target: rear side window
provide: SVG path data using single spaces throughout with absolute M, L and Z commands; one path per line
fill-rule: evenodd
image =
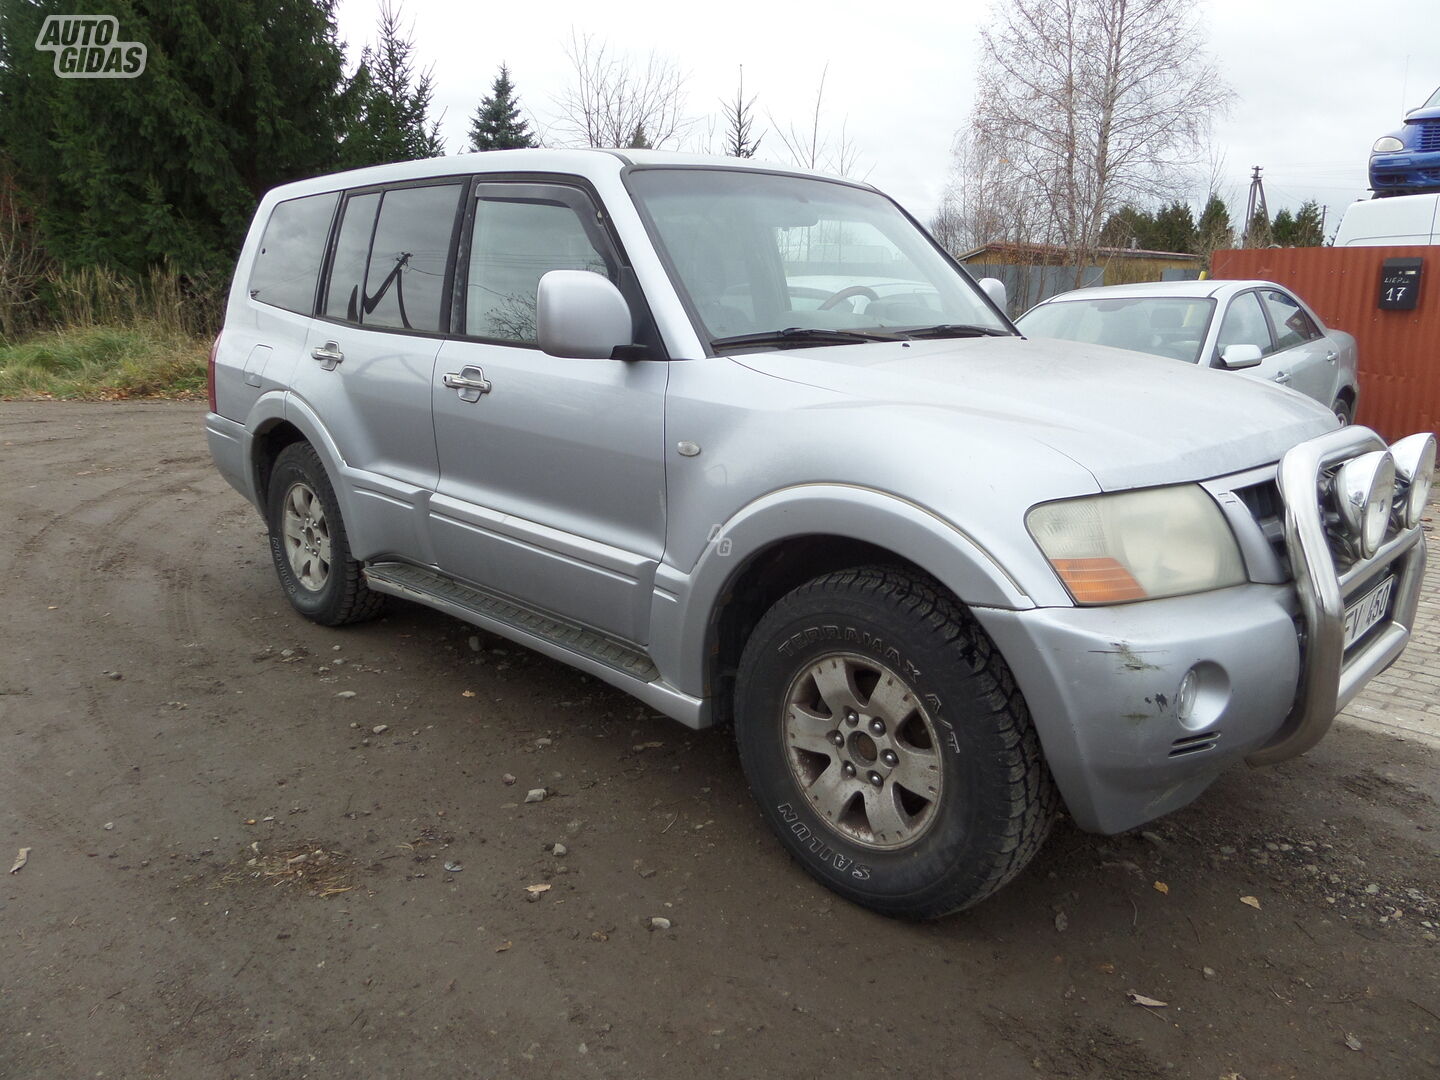
M 253 266 L 249 286 L 251 299 L 308 316 L 313 311 L 316 289 L 338 193 L 328 193 L 284 201 L 276 205 L 266 226 L 260 249 Z
M 1277 342 L 1277 351 L 1289 348 L 1320 336 L 1320 332 L 1314 322 L 1292 297 L 1275 291 L 1266 291 L 1262 296 L 1273 324 Z
M 389 190 L 384 194 L 370 252 L 362 324 L 434 332 L 442 330 L 441 316 L 446 300 L 446 271 L 462 185 L 447 185 Z
M 578 193 L 556 192 L 555 198 L 506 197 L 490 186 L 477 200 L 466 288 L 465 333 L 470 336 L 525 345 L 536 343 L 537 290 L 541 276 L 552 270 L 589 270 L 614 279 L 611 270 L 576 208 L 582 198 Z M 526 190 L 541 194 L 534 186 Z
M 446 272 L 463 184 L 393 189 L 353 196 L 347 200 L 337 238 L 324 307 L 326 316 L 366 326 L 430 332 L 441 332 L 446 304 Z
M 336 245 L 323 312 L 328 317 L 356 323 L 360 322 L 361 301 L 371 238 L 380 201 L 379 192 L 350 197 L 346 203 Z

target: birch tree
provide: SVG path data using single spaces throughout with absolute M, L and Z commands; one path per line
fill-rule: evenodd
M 672 61 L 652 51 L 641 60 L 613 49 L 607 42 L 573 32 L 565 53 L 571 62 L 573 80 L 556 101 L 561 114 L 555 126 L 563 136 L 588 147 L 627 148 L 639 137 L 648 147 L 665 148 L 682 136 L 690 124 L 684 115 L 686 77 Z
M 1183 195 L 1192 171 L 1207 160 L 1210 125 L 1233 98 L 1207 53 L 1195 5 L 1189 0 L 1010 0 L 993 10 L 991 24 L 982 32 L 977 101 L 970 123 L 977 135 L 1002 149 L 1014 182 L 1035 192 L 1046 204 L 1047 230 L 1077 263 L 1077 285 L 1084 266 L 1093 260 L 1103 223 L 1122 204 L 1153 205 Z

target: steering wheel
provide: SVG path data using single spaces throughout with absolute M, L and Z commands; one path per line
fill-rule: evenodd
M 843 301 L 856 296 L 863 296 L 872 301 L 879 300 L 878 294 L 872 288 L 862 285 L 853 285 L 835 292 L 826 298 L 819 306 L 818 310 L 830 310 Z

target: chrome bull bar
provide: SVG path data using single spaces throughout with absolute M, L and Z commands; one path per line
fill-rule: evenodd
M 1335 430 L 1292 448 L 1281 460 L 1276 481 L 1285 507 L 1285 540 L 1306 634 L 1302 670 L 1294 707 L 1274 739 L 1246 759 L 1252 766 L 1269 765 L 1304 753 L 1325 738 L 1336 716 L 1372 677 L 1384 670 L 1401 654 L 1413 630 L 1426 559 L 1426 549 L 1420 524 L 1400 531 L 1369 559 L 1360 561 L 1340 575 L 1337 571 L 1324 524 L 1320 481 L 1323 471 L 1361 453 L 1386 449 L 1386 443 L 1369 428 L 1351 426 Z M 1345 657 L 1344 630 L 1346 602 L 1390 573 L 1396 574 L 1391 619 L 1349 657 Z

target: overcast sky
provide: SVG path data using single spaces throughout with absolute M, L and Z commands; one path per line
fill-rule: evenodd
M 817 81 L 828 63 L 823 125 L 837 135 L 841 124 L 863 159 L 858 172 L 927 219 L 945 186 L 951 140 L 972 105 L 977 34 L 991 8 L 977 0 L 795 4 L 774 0 L 730 0 L 722 5 L 680 5 L 671 0 L 547 0 L 543 3 L 470 3 L 457 0 L 407 0 L 402 9 L 422 66 L 432 66 L 449 152 L 465 150 L 468 119 L 503 61 L 509 64 L 522 104 L 543 128 L 558 116 L 554 102 L 572 73 L 564 51 L 572 28 L 642 57 L 651 50 L 671 58 L 687 76 L 688 113 L 698 118 L 690 143 L 722 130 L 719 99 L 733 94 L 738 64 L 744 64 L 746 94 L 758 96 L 759 128 L 802 123 L 813 107 Z M 1233 112 L 1216 124 L 1215 149 L 1224 159 L 1220 187 L 1237 217 L 1243 211 L 1251 165 L 1262 164 L 1271 213 L 1311 198 L 1329 206 L 1328 232 L 1347 203 L 1367 196 L 1366 162 L 1372 141 L 1400 125 L 1404 109 L 1419 104 L 1440 82 L 1440 4 L 1435 0 L 1387 0 L 1365 4 L 1333 0 L 1206 0 L 1198 5 L 1212 52 L 1238 97 Z M 353 57 L 373 36 L 379 0 L 340 0 L 339 25 Z M 759 157 L 784 160 L 783 147 L 773 130 L 764 136 Z M 1193 199 L 1204 197 L 1202 176 Z

